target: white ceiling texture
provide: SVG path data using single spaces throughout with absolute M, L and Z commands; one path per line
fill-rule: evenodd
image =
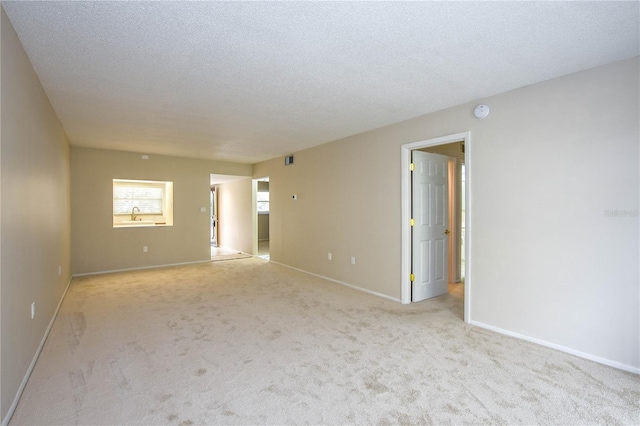
M 73 145 L 117 150 L 254 163 L 473 100 L 611 62 L 639 55 L 640 2 L 292 2 L 59 2 L 2 1 L 4 7 Z

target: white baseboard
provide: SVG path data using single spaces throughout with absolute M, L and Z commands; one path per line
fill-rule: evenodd
M 31 374 L 40 355 L 59 311 L 63 301 L 66 295 L 73 277 L 71 276 L 61 297 L 54 313 L 47 327 L 39 345 L 20 385 L 13 401 L 5 417 L 2 422 L 2 426 L 7 426 L 13 415 Z
M 367 293 L 372 295 L 390 300 L 396 302 L 401 303 L 401 300 L 384 294 L 373 291 L 360 287 L 338 280 L 307 271 L 284 264 L 277 262 L 271 260 L 271 262 L 287 268 L 291 269 L 307 274 L 330 281 L 353 289 Z
M 134 271 L 141 270 L 162 268 L 176 266 L 196 264 L 203 263 L 207 263 L 211 262 L 211 258 L 207 260 L 195 261 L 178 263 L 157 265 L 137 267 L 123 269 L 111 270 L 92 272 L 86 273 L 74 274 L 73 277 L 78 277 L 96 275 L 124 272 Z
M 470 320 L 470 324 L 502 334 L 521 339 L 570 354 L 618 369 L 640 375 L 640 368 L 628 365 L 615 361 L 593 355 L 560 345 L 532 337 L 493 326 L 478 321 Z

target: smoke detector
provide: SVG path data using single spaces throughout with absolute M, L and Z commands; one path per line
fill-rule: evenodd
M 489 114 L 490 110 L 489 106 L 481 104 L 481 105 L 476 106 L 474 110 L 474 116 L 479 119 L 482 119 L 486 118 Z

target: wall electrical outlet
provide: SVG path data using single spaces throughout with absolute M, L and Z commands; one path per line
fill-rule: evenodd
M 328 260 L 332 260 L 332 254 L 330 251 L 327 256 Z
M 356 259 L 353 255 L 351 258 L 351 264 L 354 265 L 356 264 Z
M 32 302 L 31 307 L 31 319 L 34 319 L 35 315 L 35 302 Z
M 59 264 L 58 271 L 59 276 L 61 276 L 62 270 L 61 264 L 60 266 Z
M 143 246 L 143 249 L 142 249 L 144 253 L 147 253 L 148 251 L 148 246 Z

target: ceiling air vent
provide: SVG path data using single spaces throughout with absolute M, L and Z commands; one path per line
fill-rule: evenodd
M 286 156 L 285 159 L 284 164 L 285 162 L 285 166 L 290 165 L 292 165 L 294 162 L 294 156 L 292 155 L 288 156 Z

